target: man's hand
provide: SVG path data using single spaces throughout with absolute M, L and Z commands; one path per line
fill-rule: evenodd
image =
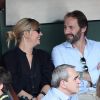
M 91 81 L 91 78 L 88 72 L 83 72 L 83 79 L 89 81 Z

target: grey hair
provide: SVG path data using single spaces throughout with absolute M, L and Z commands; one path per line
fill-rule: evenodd
M 62 64 L 62 65 L 57 66 L 54 70 L 52 74 L 51 86 L 56 88 L 59 87 L 60 81 L 62 80 L 66 80 L 66 82 L 69 76 L 68 73 L 66 69 L 69 68 L 75 68 L 75 66 L 70 65 L 66 64 Z

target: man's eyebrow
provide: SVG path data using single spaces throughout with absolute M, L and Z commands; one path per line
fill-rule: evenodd
M 78 75 L 75 77 L 74 78 L 75 80 L 80 76 Z

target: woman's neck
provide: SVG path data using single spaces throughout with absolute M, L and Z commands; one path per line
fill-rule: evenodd
M 19 45 L 19 47 L 20 49 L 27 54 L 31 55 L 33 51 L 33 48 L 28 45 L 27 46 L 22 44 L 21 42 Z

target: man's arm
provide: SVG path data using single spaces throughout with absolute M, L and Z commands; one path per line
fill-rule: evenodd
M 63 57 L 61 53 L 63 52 L 58 49 L 60 48 L 53 48 L 51 56 L 52 56 L 52 59 L 53 63 L 55 66 L 56 67 L 59 65 L 64 64 L 64 61 L 62 57 Z

